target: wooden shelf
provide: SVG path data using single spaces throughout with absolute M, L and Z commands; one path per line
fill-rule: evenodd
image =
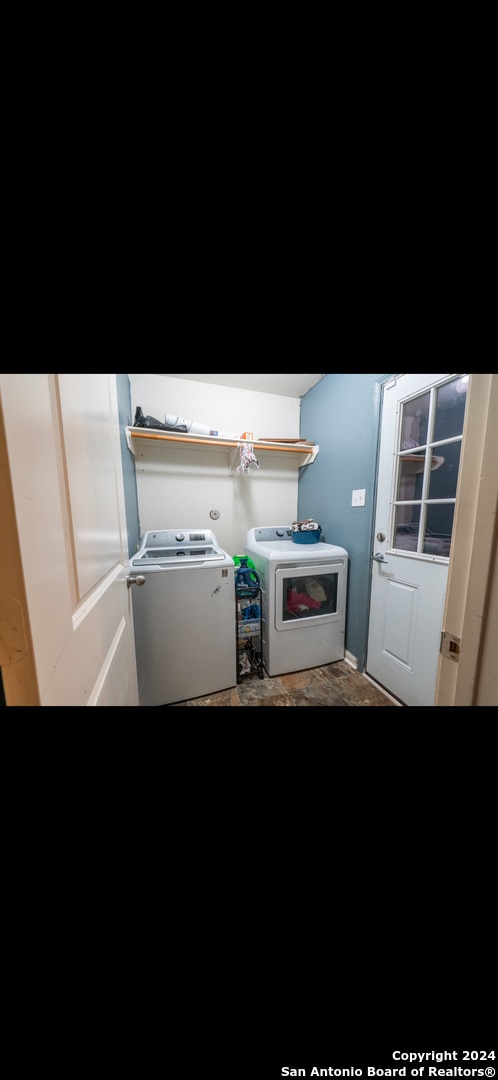
M 128 447 L 135 456 L 140 445 L 139 440 L 154 441 L 192 447 L 216 450 L 221 449 L 226 449 L 232 452 L 231 457 L 235 460 L 235 451 L 242 445 L 250 445 L 254 447 L 254 452 L 259 459 L 259 454 L 285 454 L 290 455 L 296 464 L 301 467 L 314 461 L 319 451 L 319 445 L 315 444 L 283 443 L 243 440 L 231 440 L 215 437 L 183 434 L 166 432 L 158 429 L 146 429 L 138 427 L 129 426 L 125 428 Z

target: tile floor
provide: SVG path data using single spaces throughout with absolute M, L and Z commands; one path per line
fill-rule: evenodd
M 328 665 L 272 677 L 259 678 L 257 674 L 242 677 L 242 682 L 235 687 L 213 694 L 160 707 L 199 706 L 360 706 L 375 707 L 380 706 L 397 707 L 401 704 L 391 698 L 366 676 L 357 672 L 347 661 L 342 660 Z

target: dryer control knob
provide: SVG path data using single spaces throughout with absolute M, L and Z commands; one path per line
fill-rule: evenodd
M 179 542 L 183 541 L 185 539 L 185 535 L 181 533 L 177 533 L 175 537 L 176 541 Z
M 276 531 L 276 535 L 280 537 L 284 536 L 284 530 L 278 529 Z

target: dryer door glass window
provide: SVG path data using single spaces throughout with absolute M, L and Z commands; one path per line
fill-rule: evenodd
M 343 601 L 344 564 L 340 563 L 282 568 L 276 569 L 276 595 L 275 626 L 276 630 L 286 630 L 327 621 L 334 621 L 341 618 Z

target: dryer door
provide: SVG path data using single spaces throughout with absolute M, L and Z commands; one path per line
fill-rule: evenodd
M 345 618 L 346 569 L 344 560 L 338 560 L 331 563 L 321 563 L 296 566 L 281 566 L 275 570 L 275 629 L 281 631 L 301 628 L 306 625 L 315 625 L 321 622 L 335 622 Z

